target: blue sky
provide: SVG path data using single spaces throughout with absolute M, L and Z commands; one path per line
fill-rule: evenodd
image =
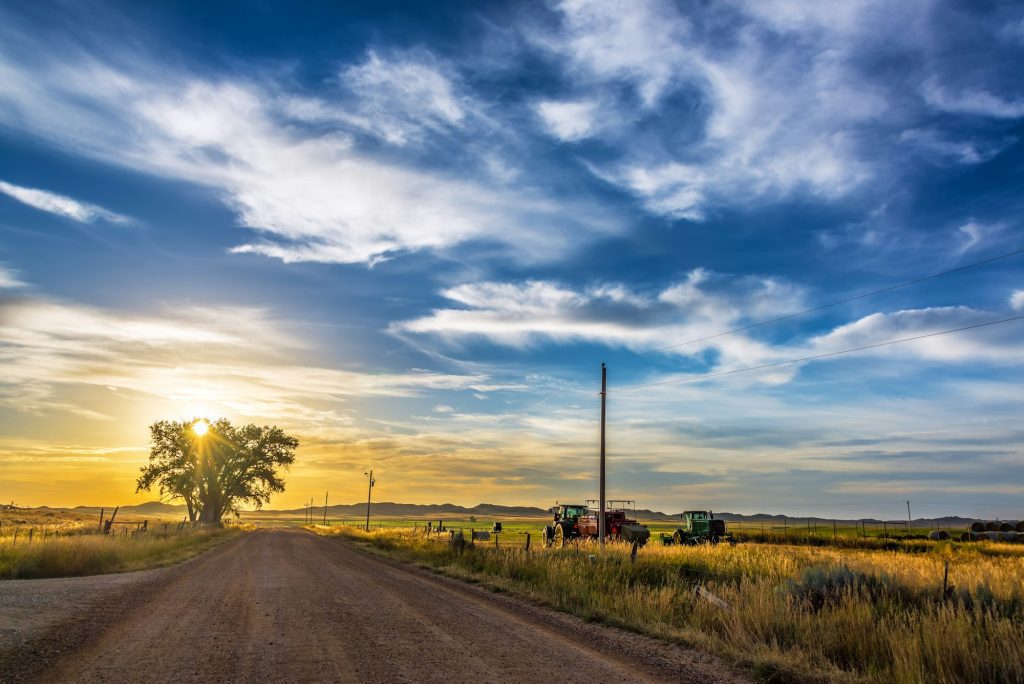
M 0 13 L 0 494 L 29 504 L 112 503 L 129 500 L 152 420 L 206 414 L 284 426 L 304 442 L 288 488 L 272 505 L 293 506 L 328 487 L 343 501 L 359 499 L 363 470 L 376 468 L 380 498 L 413 502 L 547 504 L 595 495 L 599 364 L 609 363 L 609 492 L 654 507 L 900 518 L 909 498 L 918 513 L 1022 517 L 1022 321 L 807 363 L 617 393 L 615 389 L 755 366 L 1005 318 L 1024 312 L 1021 256 L 822 311 L 689 345 L 666 347 L 1020 249 L 1024 145 L 1024 8 L 1020 3 L 852 2 L 838 4 L 777 0 L 755 3 L 304 3 L 299 10 L 274 3 L 7 3 Z

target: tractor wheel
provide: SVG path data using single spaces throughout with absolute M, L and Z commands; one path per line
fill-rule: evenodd
M 682 530 L 677 529 L 673 534 L 673 540 L 676 545 L 680 545 L 684 544 L 684 536 Z
M 554 532 L 554 545 L 559 548 L 563 548 L 566 544 L 566 539 L 564 527 L 561 525 L 556 525 Z
M 554 530 L 553 526 L 548 525 L 543 528 L 542 535 L 542 545 L 545 547 L 549 547 L 553 543 L 554 537 Z

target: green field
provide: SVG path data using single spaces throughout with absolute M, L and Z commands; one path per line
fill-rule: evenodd
M 756 543 L 822 546 L 834 546 L 856 549 L 897 549 L 927 551 L 940 542 L 929 541 L 926 536 L 936 527 L 916 527 L 871 525 L 864 527 L 847 522 L 843 524 L 806 524 L 793 518 L 788 525 L 748 522 L 729 522 L 727 528 L 740 543 Z M 470 531 L 491 531 L 495 519 L 478 516 L 475 520 L 468 517 L 442 516 L 432 519 L 370 515 L 370 529 L 426 529 L 428 522 L 436 533 L 440 521 L 446 530 L 462 531 L 468 538 Z M 525 546 L 527 533 L 531 536 L 531 546 L 540 542 L 542 529 L 551 522 L 551 517 L 502 517 L 502 532 L 498 537 L 498 546 Z M 681 521 L 657 520 L 639 520 L 651 531 L 651 544 L 661 544 L 662 535 L 670 537 Z M 303 517 L 288 516 L 280 517 L 267 513 L 254 517 L 250 514 L 244 514 L 242 519 L 260 524 L 305 525 L 307 521 Z M 365 517 L 327 518 L 328 526 L 344 526 L 362 528 L 367 524 Z M 942 528 L 958 537 L 962 529 L 946 527 Z M 322 514 L 313 516 L 313 523 L 320 526 L 323 520 Z M 489 542 L 494 543 L 495 535 L 491 535 Z

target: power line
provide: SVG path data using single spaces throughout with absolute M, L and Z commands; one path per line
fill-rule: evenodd
M 1024 319 L 1024 315 L 1020 315 L 1003 319 L 976 324 L 948 330 L 940 331 L 853 348 L 764 364 L 752 367 L 723 371 L 684 378 L 630 386 L 608 391 L 610 393 L 617 393 L 644 388 L 663 385 L 685 383 L 710 378 L 753 371 L 836 356 L 861 351 L 943 335 L 955 333 L 1009 322 Z
M 873 296 L 889 292 L 979 266 L 991 263 L 1024 253 L 1024 248 L 940 272 L 931 274 L 883 288 L 824 304 L 801 311 L 750 324 L 699 338 L 646 351 L 638 355 L 642 356 L 701 342 L 794 318 Z

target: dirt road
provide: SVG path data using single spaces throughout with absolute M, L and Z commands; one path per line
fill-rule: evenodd
M 628 681 L 733 682 L 739 677 L 712 657 L 597 625 L 367 553 L 347 543 L 296 530 L 267 530 L 253 533 L 169 571 L 154 573 L 151 580 L 98 592 L 95 603 L 0 656 L 0 681 L 241 681 L 444 682 L 624 682 Z M 69 580 L 54 580 L 64 592 Z

